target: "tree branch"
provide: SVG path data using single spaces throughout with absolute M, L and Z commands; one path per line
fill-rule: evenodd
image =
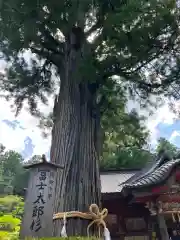
M 87 38 L 94 32 L 98 30 L 98 29 L 103 27 L 103 24 L 104 20 L 105 19 L 101 18 L 97 21 L 97 23 L 92 26 L 89 30 L 89 32 L 88 30 L 85 34 L 86 39 Z
M 107 14 L 109 10 L 110 10 L 108 5 L 107 2 L 109 0 L 105 0 L 104 2 L 103 0 L 102 6 L 99 7 L 99 11 L 96 16 L 97 20 L 95 24 L 85 33 L 85 37 L 87 38 L 94 32 L 98 30 L 98 29 L 103 27 L 103 24 L 105 20 L 105 14 Z M 111 10 L 112 12 L 112 9 Z
M 119 4 L 116 8 L 114 5 L 111 0 L 103 0 L 99 7 L 99 13 L 98 11 L 96 18 L 97 16 L 97 22 L 86 32 L 85 36 L 88 37 L 94 32 L 100 28 L 102 28 L 104 24 L 106 18 L 104 17 L 107 16 L 109 14 L 114 14 L 119 11 L 119 8 L 126 4 L 127 4 L 127 0 L 123 0 L 119 1 Z M 117 3 L 116 4 L 117 6 Z
M 173 31 L 165 46 L 161 44 L 157 46 L 153 45 L 148 49 L 147 53 L 151 52 L 154 48 L 156 54 L 152 54 L 152 56 L 146 60 L 141 62 L 142 63 L 133 70 L 128 72 L 123 69 L 122 70 L 121 64 L 117 57 L 115 56 L 110 57 L 104 61 L 104 65 L 102 61 L 101 63 L 103 65 L 99 68 L 101 69 L 103 78 L 106 79 L 113 76 L 114 75 L 118 75 L 124 77 L 124 78 L 130 80 L 128 81 L 134 82 L 134 77 L 138 72 L 141 69 L 151 62 L 159 57 L 163 54 L 167 53 L 171 51 L 174 51 L 174 46 L 176 46 L 172 43 L 171 39 L 177 35 L 176 29 L 175 31 Z M 147 88 L 151 91 L 160 88 L 164 87 L 168 85 L 169 85 L 175 81 L 175 79 L 166 78 L 162 83 L 149 83 L 141 81 L 137 79 L 136 78 L 136 82 L 139 86 L 139 87 L 144 89 Z
M 61 42 L 54 38 L 48 29 L 43 25 L 41 25 L 41 32 L 44 37 L 44 41 L 41 42 L 42 46 L 48 50 L 52 51 L 54 53 L 62 55 L 64 54 L 64 43 Z

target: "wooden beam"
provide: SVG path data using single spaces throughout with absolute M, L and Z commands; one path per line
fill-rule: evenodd
M 160 234 L 161 236 L 161 240 L 169 240 L 169 235 L 167 229 L 167 227 L 164 216 L 163 214 L 157 214 L 157 218 L 159 229 Z

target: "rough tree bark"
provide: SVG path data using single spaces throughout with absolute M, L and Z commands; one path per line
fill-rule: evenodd
M 78 210 L 87 213 L 89 205 L 93 203 L 100 204 L 100 180 L 97 147 L 97 134 L 98 130 L 97 123 L 100 121 L 99 116 L 94 114 L 93 92 L 92 91 L 89 84 L 80 77 L 79 66 L 80 61 L 82 61 L 82 55 L 81 48 L 77 49 L 72 43 L 74 41 L 73 36 L 67 44 L 66 53 L 66 57 L 64 61 L 64 66 L 63 71 L 61 68 L 61 83 L 59 96 L 56 103 L 55 114 L 55 120 L 52 135 L 51 160 L 54 162 L 59 164 L 65 168 L 63 170 L 59 170 L 56 185 L 56 192 L 54 212 L 65 212 L 74 210 Z M 87 221 L 78 219 L 69 219 L 67 226 L 67 231 L 68 235 L 86 235 Z M 60 236 L 61 228 L 61 221 L 57 220 L 54 223 L 53 236 Z

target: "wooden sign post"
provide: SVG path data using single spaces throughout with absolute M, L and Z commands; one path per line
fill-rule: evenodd
M 57 168 L 58 170 L 59 166 L 45 161 L 38 163 L 34 164 L 24 167 L 30 169 L 30 177 L 25 200 L 25 210 L 21 226 L 20 235 L 20 239 L 24 239 L 28 237 L 38 237 L 36 238 L 45 237 L 52 237 L 53 221 L 53 208 L 55 189 Z

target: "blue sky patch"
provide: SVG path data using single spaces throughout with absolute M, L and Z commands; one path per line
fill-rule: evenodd
M 180 143 L 179 139 L 180 140 L 179 136 L 174 137 L 172 140 L 171 139 L 172 134 L 176 131 L 177 132 L 179 132 L 180 130 L 180 120 L 176 120 L 172 125 L 161 123 L 158 124 L 157 127 L 156 127 L 159 132 L 160 137 L 166 138 L 166 139 L 172 141 L 171 142 L 179 147 L 180 147 Z

